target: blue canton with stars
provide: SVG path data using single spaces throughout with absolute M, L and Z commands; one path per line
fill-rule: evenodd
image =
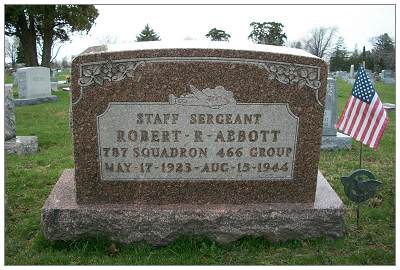
M 375 91 L 371 82 L 366 73 L 364 68 L 361 65 L 357 73 L 357 78 L 354 84 L 352 91 L 352 95 L 366 103 L 370 104 L 374 95 L 375 95 Z

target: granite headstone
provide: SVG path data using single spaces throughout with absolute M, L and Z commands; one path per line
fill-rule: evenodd
M 18 68 L 17 73 L 19 92 L 19 98 L 15 100 L 17 106 L 29 105 L 55 101 L 57 100 L 57 96 L 51 95 L 50 69 L 45 67 L 28 67 L 24 68 Z
M 325 235 L 342 236 L 344 226 L 344 211 L 342 202 L 318 170 L 325 97 L 327 66 L 323 60 L 301 50 L 261 45 L 238 47 L 232 44 L 209 44 L 189 43 L 171 46 L 158 42 L 106 47 L 101 50 L 88 50 L 74 59 L 72 66 L 71 97 L 75 168 L 65 170 L 43 207 L 42 218 L 43 229 L 47 240 L 72 239 L 82 236 L 101 234 L 114 240 L 127 243 L 144 240 L 156 245 L 165 244 L 173 240 L 180 234 L 205 235 L 219 242 L 230 242 L 244 235 L 263 235 L 274 241 Z
M 335 125 L 337 121 L 337 101 L 336 84 L 336 80 L 333 78 L 328 78 L 327 89 L 325 101 L 325 107 L 323 125 L 323 135 L 336 135 L 336 130 Z
M 391 70 L 382 70 L 380 74 L 379 75 L 381 79 L 384 84 L 395 84 L 395 79 L 394 72 Z
M 337 112 L 337 101 L 336 80 L 333 78 L 328 78 L 327 90 L 325 102 L 325 106 L 323 126 L 323 133 L 321 147 L 322 150 L 332 150 L 347 149 L 351 149 L 352 143 L 352 138 L 349 136 L 341 133 L 337 131 L 335 125 L 338 119 Z
M 15 110 L 15 106 L 14 101 L 12 94 L 12 84 L 5 84 L 4 99 L 5 99 L 4 108 L 4 117 L 5 139 L 6 141 L 16 137 L 16 133 Z
M 26 155 L 27 154 L 34 153 L 38 151 L 38 142 L 36 136 L 16 136 L 16 129 L 15 106 L 12 91 L 12 84 L 5 84 L 4 99 L 5 97 L 4 116 L 4 122 L 5 148 L 5 153 L 10 154 Z

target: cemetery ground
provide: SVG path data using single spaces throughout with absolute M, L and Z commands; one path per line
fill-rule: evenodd
M 16 108 L 17 135 L 37 135 L 39 140 L 39 153 L 27 156 L 7 155 L 5 159 L 6 179 L 6 194 L 7 206 L 5 216 L 5 264 L 10 265 L 55 264 L 116 264 L 165 265 L 182 264 L 189 265 L 206 264 L 287 265 L 315 264 L 354 265 L 366 264 L 383 265 L 393 265 L 395 261 L 395 112 L 389 112 L 390 121 L 377 151 L 363 146 L 363 167 L 372 171 L 383 184 L 375 197 L 361 205 L 361 228 L 356 227 L 355 206 L 345 195 L 339 178 L 358 168 L 360 143 L 354 141 L 351 151 L 321 151 L 320 170 L 341 198 L 347 210 L 345 236 L 338 239 L 323 238 L 272 243 L 260 237 L 246 237 L 227 245 L 217 244 L 205 238 L 184 236 L 164 247 L 153 247 L 144 243 L 125 245 L 117 244 L 113 246 L 111 241 L 102 238 L 52 242 L 45 240 L 41 231 L 40 220 L 41 208 L 63 170 L 74 167 L 71 137 L 69 130 L 69 93 L 61 91 L 55 93 L 59 98 L 58 102 Z M 376 88 L 383 102 L 395 103 L 395 85 L 384 85 L 378 82 Z M 351 91 L 351 86 L 338 78 L 337 82 L 339 107 L 337 112 L 341 112 Z

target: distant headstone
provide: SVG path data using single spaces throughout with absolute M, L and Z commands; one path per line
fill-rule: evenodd
M 51 90 L 53 91 L 57 91 L 58 89 L 58 82 L 56 81 L 52 81 L 51 84 Z
M 337 101 L 336 80 L 333 78 L 328 78 L 327 91 L 325 102 L 325 107 L 323 125 L 323 136 L 322 138 L 321 149 L 324 150 L 351 149 L 352 141 L 352 137 L 337 132 L 335 125 L 338 119 L 337 114 Z
M 351 65 L 350 70 L 350 75 L 349 73 L 350 79 L 354 79 L 355 77 L 354 69 L 354 65 Z
M 38 150 L 38 143 L 37 136 L 17 136 L 16 141 L 16 153 L 19 155 L 25 155 L 33 153 L 36 153 Z
M 4 93 L 5 97 L 4 119 L 5 137 L 5 153 L 10 154 L 15 153 L 19 155 L 24 155 L 37 152 L 38 148 L 37 136 L 16 136 L 16 128 L 15 109 L 14 100 L 12 94 L 12 84 L 5 84 L 5 89 Z
M 383 103 L 383 107 L 384 107 L 386 111 L 394 111 L 396 106 L 394 105 L 396 104 L 388 103 Z
M 354 65 L 351 65 L 350 69 L 349 78 L 347 80 L 348 83 L 352 85 L 354 85 L 355 81 Z
M 327 91 L 325 101 L 325 107 L 323 123 L 323 135 L 336 135 L 336 130 L 335 125 L 337 121 L 337 105 L 336 84 L 336 80 L 333 78 L 328 78 Z
M 16 131 L 15 110 L 15 106 L 13 97 L 12 92 L 12 84 L 5 84 L 4 99 L 5 100 L 4 107 L 4 124 L 5 140 L 9 140 L 16 137 Z
M 25 68 L 21 68 L 17 70 L 18 83 L 19 91 L 19 99 L 15 100 L 17 106 L 37 104 L 45 102 L 57 101 L 57 96 L 51 95 L 50 73 L 50 69 L 45 67 L 27 67 Z
M 345 71 L 338 71 L 335 73 L 335 77 L 338 78 L 339 78 L 343 80 L 348 80 L 349 78 L 349 73 Z
M 50 72 L 51 82 L 57 82 L 57 69 L 50 69 Z
M 127 243 L 143 240 L 155 245 L 161 245 L 172 241 L 180 234 L 205 235 L 219 242 L 231 242 L 245 235 L 263 235 L 274 241 L 325 235 L 342 236 L 344 227 L 344 210 L 342 202 L 318 170 L 327 75 L 327 65 L 323 60 L 304 51 L 273 46 L 255 45 L 242 48 L 226 42 L 222 49 L 217 43 L 201 48 L 196 41 L 194 48 L 180 45 L 168 48 L 160 42 L 149 42 L 115 50 L 108 45 L 105 52 L 89 50 L 73 60 L 71 88 L 72 130 L 74 145 L 75 169 L 66 169 L 49 196 L 42 210 L 43 235 L 49 240 L 70 239 L 100 234 L 116 241 Z
M 18 86 L 18 79 L 15 71 L 11 73 L 13 80 L 12 86 L 13 85 L 14 86 Z
M 372 71 L 368 69 L 365 69 L 367 75 L 372 84 L 375 85 L 375 80 L 374 75 Z
M 395 84 L 396 81 L 395 80 L 394 72 L 391 70 L 382 70 L 380 74 L 379 75 L 381 79 L 384 84 Z
M 51 95 L 50 78 L 49 68 L 41 67 L 29 67 L 25 68 L 21 68 L 17 71 L 19 90 L 19 96 L 22 98 L 32 98 L 49 96 Z

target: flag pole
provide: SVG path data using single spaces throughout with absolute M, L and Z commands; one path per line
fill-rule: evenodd
M 360 142 L 359 159 L 359 169 L 362 169 L 362 149 L 363 147 L 361 139 Z M 357 203 L 356 216 L 357 223 L 357 227 L 359 230 L 359 226 L 360 210 L 360 203 Z M 363 46 L 362 60 L 362 64 L 365 70 L 365 46 Z
M 362 169 L 362 143 L 360 139 L 360 146 L 359 161 L 359 169 Z M 362 60 L 362 64 L 365 70 L 365 46 L 363 46 Z

